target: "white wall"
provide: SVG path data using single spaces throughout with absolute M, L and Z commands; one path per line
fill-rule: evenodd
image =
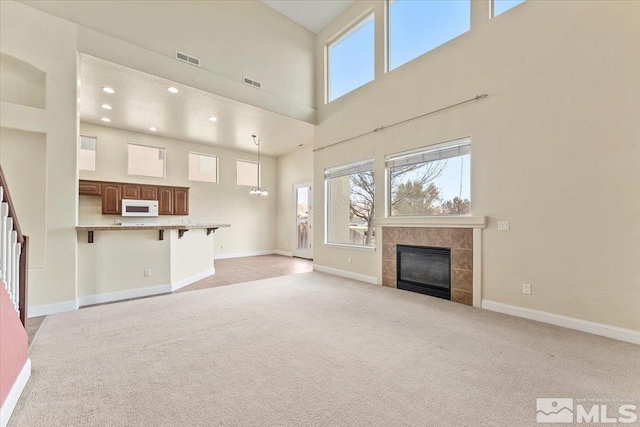
M 291 253 L 293 244 L 294 220 L 294 185 L 313 181 L 313 146 L 304 146 L 286 155 L 278 157 L 277 162 L 277 247 L 278 250 L 286 253 Z
M 187 142 L 85 123 L 80 123 L 80 134 L 97 137 L 97 172 L 80 172 L 80 178 L 100 180 L 190 187 L 190 214 L 188 218 L 172 216 L 160 216 L 156 222 L 161 223 L 184 221 L 203 223 L 230 223 L 232 228 L 220 229 L 214 235 L 216 255 L 274 250 L 276 246 L 276 230 L 273 226 L 276 222 L 276 162 L 273 157 L 261 156 L 263 168 L 262 174 L 263 184 L 270 192 L 269 197 L 257 197 L 249 194 L 249 187 L 236 185 L 236 159 L 256 161 L 256 153 L 248 153 L 224 149 L 208 145 Z M 126 171 L 128 142 L 165 148 L 166 162 L 166 179 L 128 176 Z M 188 181 L 188 155 L 189 151 L 215 155 L 219 157 L 219 184 Z M 118 216 L 102 216 L 100 197 L 80 196 L 80 224 L 112 224 L 115 219 L 123 219 Z
M 640 56 L 636 54 L 640 32 L 640 2 L 551 2 L 529 1 L 489 21 L 488 2 L 472 2 L 472 31 L 387 74 L 383 72 L 384 2 L 359 1 L 318 35 L 316 49 L 316 76 L 324 76 L 324 44 L 370 7 L 376 10 L 376 80 L 326 105 L 319 102 L 316 148 L 486 93 L 488 98 L 322 150 L 314 155 L 316 190 L 322 190 L 324 168 L 371 157 L 376 158 L 377 216 L 384 216 L 383 155 L 466 136 L 472 137 L 472 213 L 489 217 L 489 227 L 483 231 L 483 299 L 634 329 L 640 330 L 640 196 L 640 126 L 637 100 L 640 95 Z M 374 252 L 322 246 L 323 227 L 315 227 L 315 263 L 367 275 L 378 269 L 378 258 Z M 510 232 L 497 232 L 497 220 L 511 221 Z M 323 100 L 323 78 L 318 78 L 315 99 Z M 534 292 L 529 296 L 521 294 L 522 283 L 531 283 Z M 323 204 L 323 191 L 314 192 L 316 207 Z M 315 224 L 323 224 L 323 210 L 316 209 Z
M 29 266 L 31 270 L 42 269 L 47 265 L 45 260 L 46 234 L 46 136 L 41 133 L 29 132 L 0 128 L 0 163 L 6 176 L 21 229 L 23 233 L 29 236 Z M 26 180 L 25 171 L 30 171 Z
M 12 1 L 1 1 L 0 6 L 0 52 L 18 59 L 46 73 L 46 109 L 40 109 L 4 102 L 0 111 L 0 127 L 35 132 L 46 133 L 46 228 L 44 262 L 43 268 L 31 269 L 29 288 L 29 306 L 73 300 L 76 294 L 76 226 L 78 193 L 76 160 L 77 156 L 77 37 L 76 25 Z M 6 177 L 11 180 L 39 180 L 40 173 L 33 173 L 28 167 L 16 171 L 16 177 Z
M 315 35 L 277 12 L 260 1 L 173 1 L 149 2 L 41 1 L 23 1 L 28 5 L 78 24 L 78 50 L 103 59 L 267 109 L 315 124 L 314 63 L 314 47 Z M 201 68 L 182 63 L 173 58 L 176 50 L 201 58 Z M 262 82 L 262 89 L 258 90 L 242 83 L 243 75 Z

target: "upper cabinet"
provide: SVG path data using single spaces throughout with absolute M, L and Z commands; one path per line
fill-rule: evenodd
M 174 215 L 174 192 L 173 188 L 169 187 L 158 187 L 159 213 L 161 215 Z
M 116 183 L 102 183 L 102 212 L 104 215 L 117 214 L 121 214 L 122 186 Z
M 159 215 L 179 215 L 184 216 L 189 215 L 189 187 L 183 187 L 159 186 L 129 183 L 107 182 L 97 181 L 79 180 L 79 195 L 102 196 L 102 213 L 105 215 L 121 215 L 121 205 L 123 199 L 159 200 Z

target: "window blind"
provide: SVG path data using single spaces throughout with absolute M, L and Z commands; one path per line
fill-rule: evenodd
M 457 140 L 406 152 L 386 156 L 385 161 L 386 168 L 395 168 L 451 158 L 463 155 L 470 154 L 471 144 L 470 138 L 466 138 Z
M 363 172 L 374 172 L 374 159 L 366 160 L 348 164 L 325 169 L 325 179 L 335 178 L 350 175 Z

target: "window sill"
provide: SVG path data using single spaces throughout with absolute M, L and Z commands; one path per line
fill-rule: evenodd
M 352 249 L 364 251 L 373 252 L 376 250 L 376 246 L 370 246 L 352 245 L 348 244 L 328 243 L 324 243 L 324 246 L 340 248 L 347 249 Z

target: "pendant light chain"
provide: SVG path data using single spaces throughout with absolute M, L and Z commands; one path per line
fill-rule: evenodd
M 252 195 L 261 196 L 267 196 L 268 194 L 266 188 L 262 187 L 261 178 L 261 158 L 260 139 L 256 135 L 252 135 L 253 141 L 258 147 L 258 164 L 257 177 L 257 181 L 258 187 L 252 187 L 249 193 Z

